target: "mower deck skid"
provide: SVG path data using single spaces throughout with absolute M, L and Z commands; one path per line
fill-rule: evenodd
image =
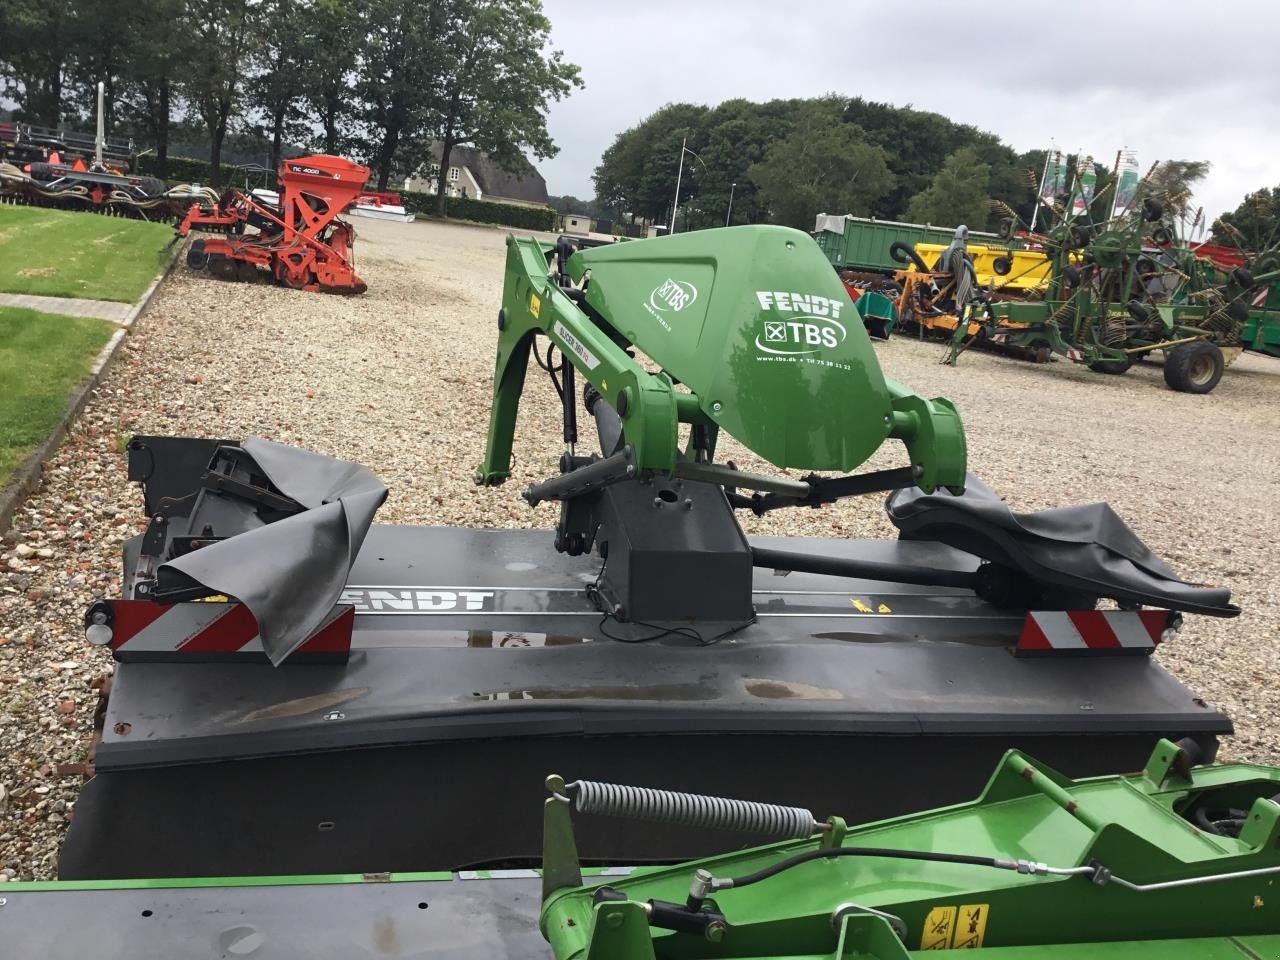
M 584 589 L 598 576 L 598 560 L 555 553 L 547 533 L 373 525 L 355 559 L 339 604 L 355 607 L 346 662 L 296 656 L 273 668 L 260 653 L 241 658 L 175 651 L 189 636 L 154 631 L 134 655 L 121 648 L 93 776 L 82 792 L 59 866 L 64 879 L 351 873 L 535 866 L 538 860 L 540 783 L 548 770 L 569 770 L 581 777 L 793 804 L 867 820 L 973 797 L 1005 750 L 1016 746 L 1072 777 L 1137 769 L 1159 738 L 1195 737 L 1206 749 L 1232 725 L 1146 656 L 1014 657 L 1025 615 L 988 606 L 970 591 L 756 569 L 752 586 L 756 621 L 722 637 L 734 624 L 699 623 L 696 630 L 671 633 L 603 618 Z M 679 826 L 584 824 L 577 842 L 586 863 L 625 864 L 684 859 L 741 844 L 736 835 Z M 978 565 L 973 556 L 926 541 L 827 541 L 757 538 L 751 545 L 967 571 Z M 126 546 L 126 584 L 138 562 L 140 537 Z

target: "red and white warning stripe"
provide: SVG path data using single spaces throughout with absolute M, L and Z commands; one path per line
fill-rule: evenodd
M 1068 347 L 1066 355 L 1071 361 L 1080 362 L 1086 359 L 1084 353 L 1073 347 Z
M 1261 307 L 1265 306 L 1267 300 L 1270 292 L 1270 287 L 1266 286 L 1259 290 L 1255 295 L 1252 301 L 1252 307 Z
M 1103 611 L 1035 611 L 1028 613 L 1014 653 L 1021 654 L 1104 652 L 1150 654 L 1161 641 L 1164 632 L 1170 625 L 1171 612 L 1164 610 L 1122 611 L 1107 610 Z
M 265 656 L 256 621 L 247 607 L 240 603 L 193 602 L 164 605 L 145 600 L 117 600 L 111 602 L 112 613 L 110 646 L 117 660 L 180 660 L 205 656 L 262 661 Z M 345 657 L 349 653 L 354 619 L 354 606 L 341 604 L 334 607 L 318 629 L 290 656 L 290 660 L 316 655 Z

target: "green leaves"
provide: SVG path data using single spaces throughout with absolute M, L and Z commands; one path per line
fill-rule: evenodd
M 981 162 L 975 147 L 963 147 L 948 156 L 928 187 L 913 197 L 908 205 L 907 216 L 913 222 L 949 226 L 964 224 L 978 230 L 986 224 L 990 211 L 991 198 L 988 194 L 991 166 Z
M 893 189 L 895 178 L 889 169 L 885 149 L 867 142 L 863 129 L 840 119 L 837 101 L 826 99 L 815 102 L 801 112 L 790 135 L 768 146 L 764 162 L 751 167 L 747 174 L 759 189 L 761 199 L 777 222 L 806 230 L 811 230 L 815 215 L 824 212 L 864 216 L 878 212 L 875 205 Z

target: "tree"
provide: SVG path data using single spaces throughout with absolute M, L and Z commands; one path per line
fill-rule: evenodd
M 1251 251 L 1261 251 L 1274 246 L 1280 239 L 1280 186 L 1273 188 L 1263 188 L 1247 195 L 1235 210 L 1220 217 L 1213 225 L 1213 239 L 1215 243 L 1244 248 Z
M 314 0 L 308 12 L 310 20 L 305 38 L 303 60 L 307 65 L 305 96 L 311 112 L 321 126 L 320 148 L 326 154 L 336 154 L 341 150 L 339 125 L 354 113 L 356 104 L 350 90 L 363 42 L 359 28 L 360 19 L 354 0 Z
M 932 179 L 928 187 L 913 197 L 908 206 L 907 216 L 913 222 L 953 226 L 962 224 L 985 225 L 990 211 L 988 189 L 991 166 L 980 161 L 975 147 L 963 147 L 947 157 L 941 169 Z
M 221 161 L 222 147 L 232 115 L 239 108 L 242 92 L 242 75 L 254 49 L 257 8 L 256 0 L 187 0 L 185 27 L 199 51 L 199 61 L 183 73 L 182 85 L 196 112 L 206 126 L 210 143 L 211 186 L 221 186 Z
M 255 53 L 259 68 L 245 86 L 249 102 L 262 113 L 270 143 L 268 170 L 278 170 L 284 136 L 304 136 L 307 127 L 297 115 L 297 108 L 311 81 L 307 56 L 314 47 L 307 42 L 313 24 L 311 4 L 299 4 L 293 0 L 263 0 L 258 19 L 260 26 Z
M 884 149 L 866 142 L 864 131 L 857 125 L 840 121 L 838 100 L 827 98 L 815 102 L 801 112 L 790 135 L 774 142 L 767 148 L 764 161 L 750 167 L 748 176 L 758 189 L 761 201 L 776 221 L 805 230 L 811 229 L 816 214 L 823 212 L 864 215 L 875 213 L 877 203 L 893 190 L 895 180 L 889 170 Z
M 468 144 L 488 154 L 500 165 L 516 172 L 527 165 L 526 151 L 543 160 L 559 152 L 546 127 L 548 101 L 558 101 L 582 84 L 579 67 L 564 60 L 562 51 L 549 49 L 551 24 L 543 12 L 540 0 L 455 0 L 447 38 L 442 47 L 447 52 L 434 126 L 441 144 L 440 171 L 449 170 L 452 148 Z M 445 216 L 445 178 L 437 177 L 436 215 Z
M 120 107 L 121 117 L 146 136 L 154 146 L 157 163 L 156 173 L 161 177 L 166 176 L 170 133 L 177 97 L 174 77 L 193 52 L 182 22 L 186 0 L 135 0 L 139 20 L 146 28 L 133 30 L 127 55 L 128 70 L 120 86 L 122 93 Z
M 1185 218 L 1190 208 L 1194 185 L 1205 177 L 1212 166 L 1206 161 L 1168 160 L 1156 164 L 1146 177 L 1145 193 L 1161 200 L 1167 208 L 1180 217 Z
M 52 126 L 60 125 L 63 114 L 64 85 L 71 47 L 70 28 L 73 0 L 44 0 L 34 3 L 27 0 L 0 0 L 0 93 L 13 99 L 18 106 L 14 117 L 31 123 Z
M 356 140 L 374 169 L 378 190 L 385 190 L 396 167 L 398 153 L 407 141 L 415 151 L 425 140 L 440 93 L 440 77 L 444 59 L 443 36 L 446 22 L 454 18 L 459 0 L 366 0 L 358 29 L 364 40 L 356 86 L 361 134 Z
M 597 198 L 602 202 L 631 215 L 632 221 L 637 216 L 653 221 L 666 221 L 670 215 L 680 162 L 682 144 L 701 156 L 708 108 L 699 105 L 679 103 L 666 105 L 634 127 L 620 134 L 605 152 L 593 175 Z M 685 176 L 681 177 L 681 204 L 689 202 L 697 193 L 705 162 L 686 156 Z

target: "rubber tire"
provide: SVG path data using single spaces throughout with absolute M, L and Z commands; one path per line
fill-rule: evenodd
M 1164 206 L 1160 201 L 1152 197 L 1146 197 L 1143 202 L 1143 219 L 1149 222 L 1157 222 L 1164 216 Z
M 1203 340 L 1178 345 L 1167 350 L 1164 366 L 1164 378 L 1168 386 L 1175 391 L 1202 395 L 1210 393 L 1221 379 L 1225 366 L 1225 361 L 1221 351 L 1214 343 Z M 1193 372 L 1198 365 L 1206 362 L 1206 356 L 1213 364 L 1211 375 L 1198 384 L 1193 378 Z
M 60 174 L 55 172 L 51 164 L 42 162 L 36 162 L 30 164 L 29 176 L 33 179 L 42 183 L 46 183 L 58 178 Z
M 1013 265 L 1012 258 L 1005 256 L 997 256 L 992 262 L 992 268 L 995 273 L 1000 276 L 1006 276 L 1011 273 Z
M 1093 361 L 1088 364 L 1088 368 L 1093 372 L 1111 375 L 1122 375 L 1128 371 L 1132 365 L 1132 360 L 1099 359 Z
M 1154 243 L 1163 246 L 1173 243 L 1173 236 L 1167 228 L 1163 227 L 1157 227 L 1152 231 L 1151 238 Z
M 139 184 L 138 188 L 147 199 L 154 199 L 163 195 L 167 190 L 165 183 L 159 179 L 151 177 L 144 177 Z
M 205 251 L 205 243 L 204 239 L 196 239 L 188 250 L 186 260 L 188 267 L 197 270 L 203 270 L 207 268 L 209 263 L 209 256 Z

